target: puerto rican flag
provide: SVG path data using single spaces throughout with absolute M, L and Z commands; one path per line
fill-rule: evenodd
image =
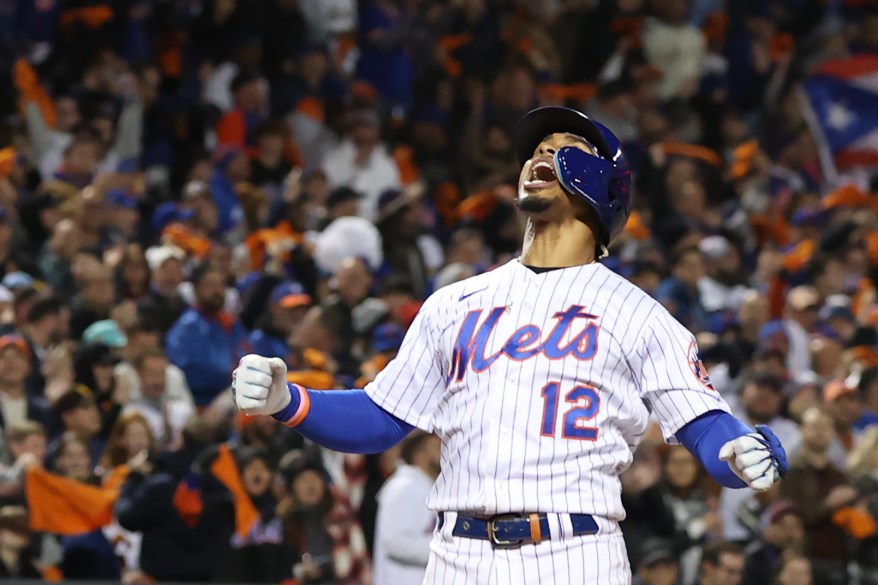
M 827 62 L 803 83 L 804 95 L 810 107 L 809 120 L 821 148 L 825 166 L 832 166 L 831 171 L 840 172 L 866 168 L 878 168 L 878 55 L 860 55 L 849 59 Z

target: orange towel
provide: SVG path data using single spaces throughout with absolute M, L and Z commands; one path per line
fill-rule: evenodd
M 70 535 L 87 533 L 107 525 L 112 521 L 113 507 L 118 497 L 122 482 L 127 475 L 127 468 L 122 467 L 113 471 L 104 486 L 98 487 L 36 468 L 27 471 L 25 491 L 30 511 L 30 525 L 32 530 L 63 535 Z

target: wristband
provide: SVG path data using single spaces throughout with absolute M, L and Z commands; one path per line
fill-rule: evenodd
M 297 384 L 291 384 L 287 383 L 287 388 L 290 393 L 290 401 L 286 407 L 271 416 L 289 427 L 294 427 L 301 423 L 307 415 L 310 409 L 310 400 L 307 392 L 305 388 Z

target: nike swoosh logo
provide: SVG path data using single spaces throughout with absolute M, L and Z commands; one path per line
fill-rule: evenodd
M 459 302 L 462 301 L 471 296 L 487 290 L 487 287 L 471 292 L 462 294 L 459 298 Z

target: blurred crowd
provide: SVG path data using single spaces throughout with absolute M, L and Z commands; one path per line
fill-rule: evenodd
M 7 0 L 0 10 L 0 578 L 279 582 L 336 585 L 420 583 L 434 517 L 418 505 L 439 467 L 437 438 L 417 433 L 388 453 L 366 457 L 321 450 L 270 418 L 236 416 L 230 397 L 231 370 L 250 351 L 286 360 L 292 381 L 317 389 L 362 387 L 393 358 L 422 301 L 430 292 L 516 257 L 523 229 L 513 205 L 519 169 L 512 143 L 516 121 L 535 105 L 567 104 L 607 124 L 625 143 L 636 183 L 634 214 L 604 262 L 655 297 L 696 336 L 713 384 L 747 423 L 769 425 L 785 444 L 793 466 L 787 478 L 767 494 L 717 488 L 687 451 L 649 433 L 624 476 L 625 534 L 636 582 L 642 585 L 878 585 L 878 184 L 869 168 L 859 168 L 850 182 L 829 171 L 797 88 L 825 61 L 878 53 L 878 6 L 863 0 Z

